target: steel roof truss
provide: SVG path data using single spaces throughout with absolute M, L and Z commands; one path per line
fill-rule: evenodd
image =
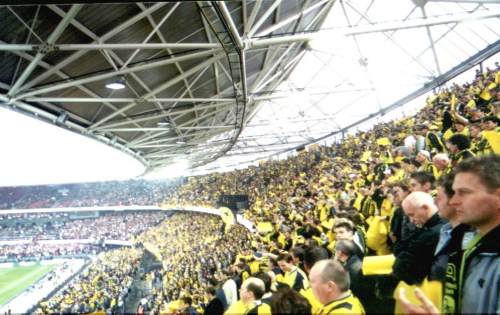
M 162 3 L 160 2 L 153 5 L 146 11 L 140 13 L 132 17 L 100 37 L 98 40 L 94 40 L 93 44 L 94 43 L 104 42 L 142 19 L 149 13 L 153 13 L 162 7 L 166 5 L 166 3 Z M 23 86 L 22 85 L 21 90 L 25 90 L 30 88 L 41 82 L 52 75 L 59 70 L 75 61 L 87 52 L 83 50 L 81 50 L 74 53 L 57 64 L 53 66 L 53 68 L 41 74 Z
M 76 4 L 71 7 L 66 16 L 62 19 L 54 30 L 50 35 L 46 43 L 50 45 L 54 44 L 68 26 L 70 21 L 76 16 L 83 6 L 80 4 Z M 20 89 L 20 88 L 29 77 L 38 65 L 45 55 L 45 53 L 41 52 L 37 52 L 36 56 L 24 70 L 20 77 L 16 81 L 9 91 L 7 96 L 11 97 L 15 96 Z

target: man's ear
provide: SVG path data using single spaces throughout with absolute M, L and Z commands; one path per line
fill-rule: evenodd
M 493 193 L 497 198 L 497 204 L 496 206 L 497 210 L 500 210 L 500 188 L 497 188 Z
M 331 280 L 326 284 L 328 284 L 328 288 L 330 288 L 330 289 L 335 291 L 339 289 L 338 288 L 335 282 Z

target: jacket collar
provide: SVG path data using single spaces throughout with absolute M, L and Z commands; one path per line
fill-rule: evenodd
M 423 226 L 423 228 L 431 228 L 437 225 L 442 223 L 443 222 L 441 218 L 439 216 L 437 211 Z
M 480 249 L 480 251 L 493 252 L 500 253 L 500 241 L 499 243 L 500 235 L 500 225 L 497 225 L 494 229 L 487 233 L 482 239 L 481 244 L 478 249 Z

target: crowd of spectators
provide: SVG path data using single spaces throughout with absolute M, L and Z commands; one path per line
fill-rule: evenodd
M 155 313 L 165 312 L 172 309 L 179 310 L 183 306 L 178 302 L 187 297 L 191 300 L 190 304 L 199 309 L 205 304 L 207 290 L 216 280 L 225 277 L 224 272 L 230 270 L 239 253 L 248 253 L 251 247 L 251 235 L 247 229 L 239 225 L 226 226 L 218 216 L 194 213 L 177 213 L 157 226 L 149 229 L 138 236 L 135 240 L 135 247 L 127 247 L 102 253 L 98 257 L 87 270 L 78 276 L 67 286 L 51 298 L 40 303 L 36 313 L 59 313 L 124 312 L 124 303 L 135 278 L 145 276 L 137 274 L 141 270 L 140 264 L 145 248 L 151 251 L 161 263 L 162 268 L 152 272 L 145 277 L 155 284 L 152 291 L 142 299 L 144 310 Z
M 73 220 L 67 223 L 56 231 L 60 239 L 85 239 L 128 240 L 151 227 L 155 226 L 164 220 L 169 214 L 163 211 L 157 211 L 153 212 L 145 211 L 139 212 L 125 213 L 100 216 L 95 219 L 89 219 Z
M 393 312 L 415 312 L 403 293 L 396 302 L 393 294 L 411 286 L 422 288 L 434 280 L 445 286 L 446 299 L 428 300 L 417 293 L 417 298 L 425 301 L 423 313 L 434 313 L 438 308 L 448 313 L 474 312 L 493 313 L 498 309 L 498 244 L 499 205 L 498 198 L 500 172 L 499 149 L 500 70 L 496 69 L 477 74 L 471 83 L 444 88 L 426 101 L 426 105 L 417 115 L 377 125 L 370 131 L 356 133 L 329 147 L 315 145 L 283 161 L 270 160 L 243 170 L 193 177 L 164 199 L 166 205 L 215 206 L 221 194 L 249 195 L 250 205 L 243 215 L 257 228 L 257 234 L 252 235 L 240 226 L 225 226 L 219 218 L 207 215 L 178 214 L 139 235 L 135 241 L 157 255 L 163 266 L 162 271 L 150 274 L 155 289 L 140 303 L 142 313 L 178 312 L 195 314 L 211 308 L 210 314 L 255 314 L 289 312 L 327 314 Z M 52 302 L 40 306 L 43 311 L 87 312 L 112 310 L 127 286 L 141 253 L 133 248 L 108 253 L 82 279 Z M 363 259 L 393 255 L 390 270 L 381 278 L 368 276 L 362 266 Z M 450 277 L 445 271 L 451 263 L 461 273 Z
M 12 239 L 19 240 L 53 240 L 76 239 L 107 240 L 128 240 L 143 231 L 163 221 L 170 214 L 164 211 L 125 211 L 121 212 L 98 213 L 85 218 L 72 217 L 67 213 L 49 213 L 42 215 L 36 214 L 10 215 L 6 218 L 0 215 L 0 240 L 8 240 Z
M 427 99 L 425 107 L 415 116 L 376 125 L 372 130 L 351 135 L 330 147 L 315 145 L 285 160 L 269 160 L 245 169 L 190 178 L 166 203 L 170 205 L 196 206 L 215 206 L 221 195 L 249 195 L 250 207 L 243 215 L 257 226 L 258 235 L 254 237 L 253 255 L 262 253 L 277 260 L 279 266 L 273 276 L 298 291 L 306 289 L 307 276 L 296 270 L 304 269 L 303 252 L 318 246 L 327 250 L 328 256 L 341 263 L 349 273 L 352 280 L 350 287 L 360 299 L 367 312 L 388 311 L 399 310 L 408 304 L 396 302 L 392 297 L 395 290 L 403 285 L 423 286 L 429 281 L 437 279 L 443 283 L 443 276 L 436 276 L 435 269 L 443 270 L 443 266 L 433 266 L 435 252 L 441 233 L 450 219 L 444 213 L 448 204 L 437 206 L 436 181 L 452 183 L 455 169 L 475 157 L 498 155 L 500 151 L 499 116 L 500 112 L 500 71 L 496 69 L 477 73 L 473 82 L 461 85 L 453 84 Z M 361 261 L 366 257 L 393 254 L 395 259 L 391 272 L 381 280 L 365 277 L 361 272 Z M 242 279 L 256 276 L 261 268 L 250 269 L 252 259 L 233 262 L 241 267 L 230 276 Z M 253 304 L 243 301 L 242 305 L 231 307 L 227 312 L 246 313 Z M 309 300 L 312 306 L 325 304 L 329 299 L 323 296 L 323 301 L 319 300 L 317 288 L 314 297 Z M 491 163 L 493 176 L 499 176 L 494 160 L 478 160 L 472 163 Z M 337 267 L 324 263 L 318 272 L 335 271 Z M 499 308 L 490 302 L 476 308 L 491 311 Z M 498 182 L 488 185 L 488 190 L 494 191 L 499 189 Z M 490 266 L 498 266 L 498 245 L 495 259 Z M 288 278 L 292 271 L 302 275 Z M 359 304 L 354 300 L 349 302 L 352 308 Z M 277 267 L 271 261 L 265 268 Z M 262 296 L 256 294 L 257 303 Z M 313 275 L 309 274 L 312 287 Z M 499 206 L 493 202 L 492 209 Z M 498 214 L 493 219 L 498 223 Z M 284 252 L 290 256 L 281 257 Z M 479 174 L 481 181 L 485 175 Z
M 219 278 L 224 276 L 223 272 L 229 269 L 239 253 L 247 252 L 251 246 L 249 231 L 240 225 L 232 225 L 226 230 L 222 220 L 217 216 L 205 214 L 181 213 L 174 215 L 163 223 L 139 236 L 136 241 L 144 244 L 146 248 L 150 248 L 157 255 L 163 266 L 162 272 L 156 275 L 152 282 L 158 282 L 162 284 L 154 287 L 151 296 L 146 297 L 148 301 L 148 309 L 155 313 L 167 311 L 170 302 L 176 301 L 186 296 L 190 296 L 193 305 L 200 307 L 204 300 L 206 291 L 214 277 Z
M 83 183 L 37 186 L 0 187 L 0 209 L 20 209 L 43 208 L 89 207 L 96 206 L 121 206 L 144 205 L 152 205 L 157 204 L 171 195 L 178 185 L 183 181 L 177 178 L 176 180 L 164 180 L 160 181 L 138 180 Z
M 88 218 L 80 219 L 71 218 L 69 214 L 56 213 L 9 215 L 0 221 L 0 241 L 16 241 L 21 243 L 10 243 L 0 244 L 0 261 L 28 261 L 67 257 L 78 257 L 95 254 L 103 250 L 106 240 L 115 240 L 122 241 L 131 240 L 142 232 L 160 223 L 168 217 L 169 213 L 162 211 L 126 211 L 122 212 L 100 213 Z M 61 240 L 81 240 L 90 241 L 90 244 L 78 243 L 51 243 L 46 241 L 59 241 Z
M 5 262 L 34 261 L 47 260 L 55 258 L 73 258 L 82 257 L 90 255 L 95 255 L 101 251 L 103 247 L 93 244 L 50 244 L 35 242 L 29 242 L 29 243 L 10 245 L 4 245 L 0 246 L 0 263 Z
M 39 307 L 34 312 L 40 314 L 71 313 L 91 313 L 99 311 L 110 313 L 120 310 L 128 294 L 129 290 L 139 266 L 143 253 L 142 249 L 132 248 L 122 248 L 101 254 L 88 268 L 74 279 L 62 290 L 50 298 L 39 303 Z

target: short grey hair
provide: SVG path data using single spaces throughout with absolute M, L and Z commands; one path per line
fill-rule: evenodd
M 320 278 L 322 283 L 325 283 L 329 281 L 333 281 L 337 286 L 341 292 L 345 292 L 350 289 L 350 277 L 348 272 L 338 261 L 331 259 L 324 259 L 326 260 L 321 260 L 316 263 L 320 269 Z

